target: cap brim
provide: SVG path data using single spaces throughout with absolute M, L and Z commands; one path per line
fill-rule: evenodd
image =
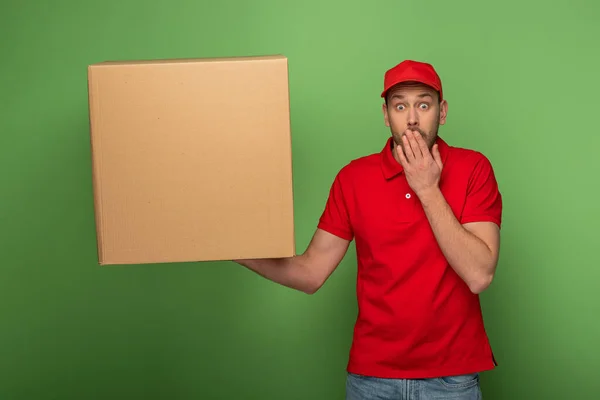
M 388 92 L 396 86 L 404 83 L 411 82 L 419 83 L 430 87 L 436 91 L 440 94 L 440 89 L 435 87 L 435 86 L 430 83 L 417 78 L 406 78 L 399 81 L 397 81 L 381 92 L 381 97 L 384 98 L 387 93 Z

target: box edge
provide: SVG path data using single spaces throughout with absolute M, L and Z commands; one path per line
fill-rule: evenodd
M 88 136 L 89 140 L 93 202 L 96 239 L 96 246 L 97 258 L 99 265 L 106 265 L 105 256 L 103 225 L 102 186 L 101 183 L 101 178 L 99 154 L 99 146 L 96 142 L 98 138 L 96 123 L 98 118 L 96 104 L 97 88 L 95 84 L 93 70 L 92 66 L 88 66 L 87 86 L 88 94 L 88 105 L 89 131 Z

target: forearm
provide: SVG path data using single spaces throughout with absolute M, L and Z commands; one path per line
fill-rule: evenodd
M 261 259 L 236 260 L 237 263 L 251 270 L 261 276 L 267 279 L 287 287 L 307 293 L 314 293 L 317 286 L 316 279 L 312 276 L 308 261 L 304 255 L 301 255 L 287 258 Z
M 423 207 L 441 250 L 451 266 L 469 287 L 472 292 L 478 293 L 484 290 L 492 280 L 495 263 L 495 258 L 487 244 L 462 226 L 455 216 L 440 190 L 436 188 L 420 196 Z

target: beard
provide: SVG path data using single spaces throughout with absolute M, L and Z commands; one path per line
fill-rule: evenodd
M 437 124 L 431 132 L 427 132 L 417 126 L 410 129 L 414 132 L 418 132 L 421 136 L 425 142 L 429 150 L 431 150 L 438 136 L 439 124 Z M 400 132 L 392 128 L 391 131 L 394 144 L 400 146 L 406 155 L 406 152 L 404 146 L 403 138 L 405 131 Z

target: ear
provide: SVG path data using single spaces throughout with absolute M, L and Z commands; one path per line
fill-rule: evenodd
M 384 101 L 384 103 L 382 106 L 382 110 L 384 115 L 384 119 L 385 125 L 386 127 L 390 127 L 389 117 L 387 107 L 387 105 Z
M 440 112 L 439 121 L 440 125 L 441 125 L 445 124 L 447 116 L 448 110 L 448 104 L 446 100 L 442 100 L 440 103 Z

